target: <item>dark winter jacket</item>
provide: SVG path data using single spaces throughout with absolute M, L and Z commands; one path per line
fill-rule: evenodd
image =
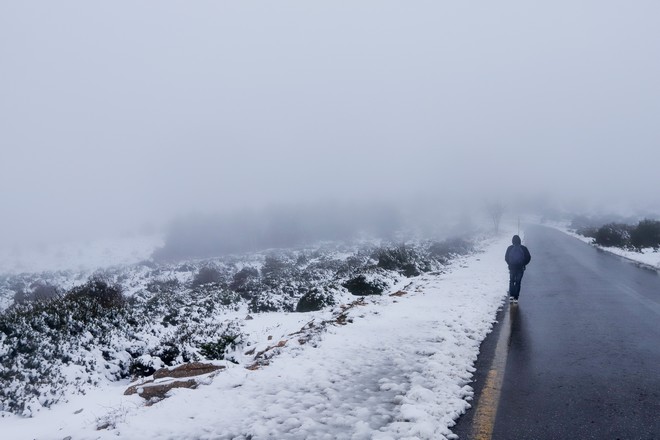
M 531 256 L 527 247 L 522 245 L 520 237 L 518 235 L 514 235 L 512 239 L 512 245 L 507 248 L 505 255 L 505 260 L 509 266 L 510 270 L 520 269 L 524 269 L 531 260 Z M 519 246 L 522 248 L 524 255 L 524 264 L 521 266 L 512 265 L 510 262 L 510 255 L 512 250 L 515 246 Z

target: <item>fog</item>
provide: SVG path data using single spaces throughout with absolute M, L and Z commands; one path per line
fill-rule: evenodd
M 144 1 L 136 2 L 40 1 L 0 3 L 0 246 L 159 230 L 194 213 L 201 217 L 294 206 L 392 205 L 410 219 L 418 212 L 435 212 L 458 201 L 505 201 L 541 197 L 563 207 L 613 209 L 659 207 L 660 85 L 660 3 L 654 1 L 454 2 L 371 1 L 314 2 Z

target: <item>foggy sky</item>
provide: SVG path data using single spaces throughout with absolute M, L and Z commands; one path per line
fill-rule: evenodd
M 658 199 L 660 87 L 660 3 L 653 1 L 453 2 L 371 1 L 310 2 L 176 1 L 103 2 L 74 1 L 4 1 L 0 9 L 0 243 L 72 233 L 90 235 L 161 223 L 187 212 L 256 207 L 296 201 L 425 198 L 447 193 L 469 197 L 507 197 L 525 192 L 619 201 Z

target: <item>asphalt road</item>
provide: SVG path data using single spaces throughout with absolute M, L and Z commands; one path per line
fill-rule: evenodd
M 531 225 L 526 230 L 525 244 L 529 247 L 533 259 L 523 279 L 519 305 L 501 311 L 499 321 L 511 327 L 503 330 L 500 324 L 483 344 L 475 378 L 475 408 L 462 417 L 454 430 L 461 439 L 490 438 L 498 440 L 537 439 L 660 440 L 660 277 L 658 273 L 597 249 L 553 229 Z M 492 367 L 495 347 L 501 334 L 507 336 L 508 347 L 499 397 L 495 405 L 494 424 L 488 436 L 478 435 L 473 430 L 480 400 L 485 401 L 483 388 L 487 373 Z M 507 273 L 503 261 L 503 277 Z

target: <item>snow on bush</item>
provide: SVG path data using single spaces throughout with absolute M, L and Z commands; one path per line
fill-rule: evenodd
M 112 381 L 153 374 L 157 369 L 194 360 L 227 360 L 240 363 L 241 356 L 235 356 L 246 341 L 239 322 L 249 313 L 309 311 L 331 306 L 343 295 L 380 294 L 403 277 L 438 270 L 453 256 L 469 252 L 472 244 L 464 239 L 442 242 L 418 242 L 405 245 L 348 247 L 335 245 L 316 248 L 171 264 L 142 263 L 137 265 L 111 268 L 94 273 L 85 281 L 85 274 L 68 272 L 17 275 L 0 278 L 0 294 L 21 299 L 0 314 L 0 411 L 28 416 L 67 397 L 67 393 L 82 393 L 103 381 Z

